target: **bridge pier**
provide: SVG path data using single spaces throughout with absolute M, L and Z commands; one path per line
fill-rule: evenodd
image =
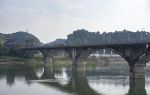
M 72 70 L 78 69 L 77 68 L 77 52 L 76 48 L 73 48 L 72 51 Z
M 53 64 L 53 57 L 46 56 L 45 58 L 44 56 L 44 64 Z
M 139 63 L 135 64 L 133 65 L 135 66 L 130 66 L 129 78 L 132 79 L 145 79 L 145 64 L 143 63 L 139 64 Z
M 145 85 L 145 79 L 130 79 L 129 82 L 129 90 L 127 95 L 148 95 L 146 94 Z
M 51 49 L 50 51 L 44 50 L 46 51 L 41 51 L 41 52 L 43 56 L 44 64 L 52 64 L 53 62 L 53 57 L 54 53 Z
M 53 66 L 44 66 L 44 72 L 41 78 L 42 79 L 54 79 L 54 71 Z

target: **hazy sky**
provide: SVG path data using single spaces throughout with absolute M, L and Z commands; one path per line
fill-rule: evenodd
M 0 0 L 0 32 L 3 33 L 10 33 L 20 31 L 26 31 L 27 28 L 29 28 L 29 32 L 33 34 L 39 38 L 42 42 L 49 42 L 54 40 L 57 38 L 66 38 L 68 34 L 72 33 L 74 30 L 81 29 L 86 29 L 90 31 L 101 31 L 99 32 L 105 31 L 110 32 L 108 31 L 122 30 L 124 29 L 136 31 L 136 30 L 140 30 L 144 28 L 145 30 L 150 31 L 150 0 Z

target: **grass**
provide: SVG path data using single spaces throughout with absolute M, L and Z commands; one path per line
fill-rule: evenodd
M 6 56 L 8 57 L 3 56 L 1 57 L 0 58 L 0 62 L 4 62 L 13 61 L 23 61 L 23 59 L 18 57 Z
M 26 63 L 25 64 L 33 66 L 39 66 L 44 65 L 43 58 L 37 57 L 33 58 L 24 58 L 24 60 L 22 60 Z
M 34 66 L 42 66 L 44 65 L 43 58 L 41 57 L 28 58 L 24 58 L 14 57 L 9 56 L 7 57 L 0 57 L 0 62 L 7 62 L 6 63 L 7 64 L 4 63 L 4 64 L 0 64 L 1 65 L 10 65 L 8 64 L 7 63 L 8 62 L 12 63 L 14 62 L 19 64 L 19 62 L 23 62 L 27 65 Z M 114 58 L 109 58 L 105 57 L 103 58 L 99 57 L 101 58 L 93 57 L 89 57 L 88 59 L 84 61 L 87 67 L 92 66 L 106 66 L 110 64 L 110 61 L 112 62 L 111 63 L 115 63 L 116 60 L 112 60 L 109 60 Z M 70 59 L 71 58 L 65 57 L 66 58 L 62 57 L 54 57 L 53 62 L 53 66 L 56 67 L 61 67 L 65 66 L 66 67 L 71 66 L 72 62 Z M 47 65 L 49 65 L 48 63 Z
M 8 57 L 4 56 L 6 57 L 2 56 L 4 57 L 0 57 L 0 64 L 1 66 L 14 65 L 20 65 L 24 64 L 28 65 L 37 66 L 44 65 L 43 60 L 42 58 L 36 58 L 38 57 L 32 58 L 22 58 L 18 57 L 6 56 Z

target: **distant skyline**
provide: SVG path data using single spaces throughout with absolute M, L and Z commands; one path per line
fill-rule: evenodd
M 108 32 L 113 32 L 116 30 L 122 30 L 126 29 L 128 30 L 135 31 L 144 29 L 146 31 L 150 31 L 150 0 L 0 0 L 0 33 L 11 33 L 19 31 L 28 31 L 39 38 L 41 42 L 46 42 L 44 43 L 50 42 L 58 38 L 66 38 L 68 34 L 70 34 L 74 31 L 80 29 L 84 29 L 88 30 L 92 32 L 100 31 L 101 32 L 105 31 Z

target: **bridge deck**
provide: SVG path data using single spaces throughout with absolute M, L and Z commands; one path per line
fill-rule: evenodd
M 85 48 L 90 47 L 88 48 L 95 47 L 105 47 L 120 46 L 135 46 L 139 45 L 137 46 L 142 45 L 150 44 L 149 40 L 148 42 L 144 41 L 146 42 L 137 42 L 123 43 L 114 43 L 100 44 L 89 44 L 75 45 L 58 45 L 48 46 L 42 45 L 44 46 L 30 47 L 26 47 L 21 49 L 59 49 L 62 48 L 60 49 L 69 48 Z

